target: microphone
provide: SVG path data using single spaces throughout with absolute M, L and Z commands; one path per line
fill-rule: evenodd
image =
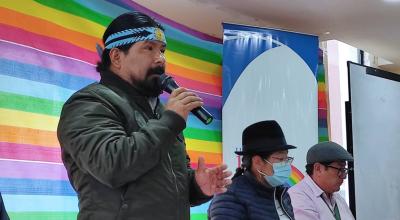
M 174 79 L 170 76 L 164 73 L 160 77 L 160 79 L 163 90 L 170 94 L 172 93 L 172 91 L 178 88 L 179 88 L 179 86 Z M 191 111 L 195 116 L 205 124 L 207 125 L 211 123 L 213 121 L 213 117 L 206 109 L 201 106 L 196 108 L 195 108 L 192 110 Z

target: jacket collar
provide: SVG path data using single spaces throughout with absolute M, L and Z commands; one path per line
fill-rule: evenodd
M 326 194 L 314 181 L 307 173 L 304 177 L 304 180 L 311 190 L 316 198 L 321 197 L 324 193 L 326 197 Z M 334 201 L 336 200 L 337 192 L 333 192 L 335 193 L 332 193 L 332 198 Z
M 129 102 L 133 102 L 139 106 L 151 119 L 153 116 L 153 110 L 152 110 L 148 100 L 148 97 L 144 96 L 139 90 L 120 77 L 116 74 L 110 71 L 106 71 L 100 73 L 101 78 L 100 83 L 108 87 L 118 94 L 119 95 L 125 97 Z

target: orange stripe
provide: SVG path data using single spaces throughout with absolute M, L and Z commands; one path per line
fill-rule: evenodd
M 197 163 L 199 156 L 202 156 L 207 164 L 221 164 L 222 162 L 222 154 L 218 153 L 213 153 L 194 151 L 188 151 L 188 153 L 192 163 Z
M 30 16 L 14 11 L 4 8 L 0 8 L 0 23 L 16 27 L 30 32 L 65 41 L 83 48 L 91 51 L 95 51 L 95 46 L 96 42 L 102 41 L 98 38 L 97 38 L 70 30 L 45 20 Z
M 182 77 L 201 82 L 213 85 L 220 86 L 222 85 L 222 80 L 220 76 L 217 76 L 189 69 L 176 65 L 167 62 L 166 68 L 166 72 L 178 76 Z
M 55 132 L 39 130 L 37 129 L 24 128 L 20 127 L 6 126 L 0 125 L 0 142 L 5 142 L 21 144 L 25 144 L 41 146 L 48 147 L 58 147 L 60 146 Z

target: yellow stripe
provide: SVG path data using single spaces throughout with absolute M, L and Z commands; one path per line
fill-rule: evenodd
M 40 114 L 23 112 L 24 111 L 11 110 L 0 108 L 0 124 L 3 125 L 8 126 L 21 127 L 35 129 L 50 131 L 56 131 L 59 119 L 59 117 L 53 116 L 49 116 Z
M 93 22 L 74 15 L 70 14 L 47 7 L 33 1 L 21 0 L 0 0 L 0 6 L 6 8 L 36 17 L 40 18 L 59 25 L 72 30 L 92 36 L 99 38 L 102 36 L 105 30 L 105 27 Z
M 222 146 L 221 142 L 216 142 L 208 141 L 193 139 L 185 138 L 186 146 L 187 150 L 193 151 L 197 151 L 213 153 L 222 153 Z
M 194 58 L 177 53 L 173 52 L 174 51 L 167 50 L 166 53 L 166 58 L 167 62 L 180 66 L 184 67 L 189 69 L 198 71 L 217 76 L 221 76 L 222 70 L 222 69 L 221 65 L 219 65 L 207 62 Z
M 54 116 L 50 116 L 34 113 L 30 113 L 21 111 L 4 109 L 5 108 L 0 108 L 0 125 L 7 126 L 20 127 L 34 129 L 49 131 L 55 132 L 59 121 L 59 117 Z M 216 142 L 208 141 L 193 139 L 187 138 L 189 139 L 185 139 L 187 146 L 187 150 L 214 153 L 222 153 L 222 146 L 220 142 Z
M 319 82 L 318 85 L 318 91 L 325 91 L 326 89 L 326 84 L 321 82 Z

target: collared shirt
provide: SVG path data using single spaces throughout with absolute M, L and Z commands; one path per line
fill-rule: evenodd
M 296 220 L 335 220 L 334 214 L 334 210 L 335 204 L 339 211 L 341 220 L 355 220 L 347 204 L 343 198 L 337 192 L 333 193 L 331 199 L 329 200 L 325 193 L 319 187 L 311 178 L 309 175 L 305 175 L 304 179 L 288 190 L 293 208 L 294 214 Z

